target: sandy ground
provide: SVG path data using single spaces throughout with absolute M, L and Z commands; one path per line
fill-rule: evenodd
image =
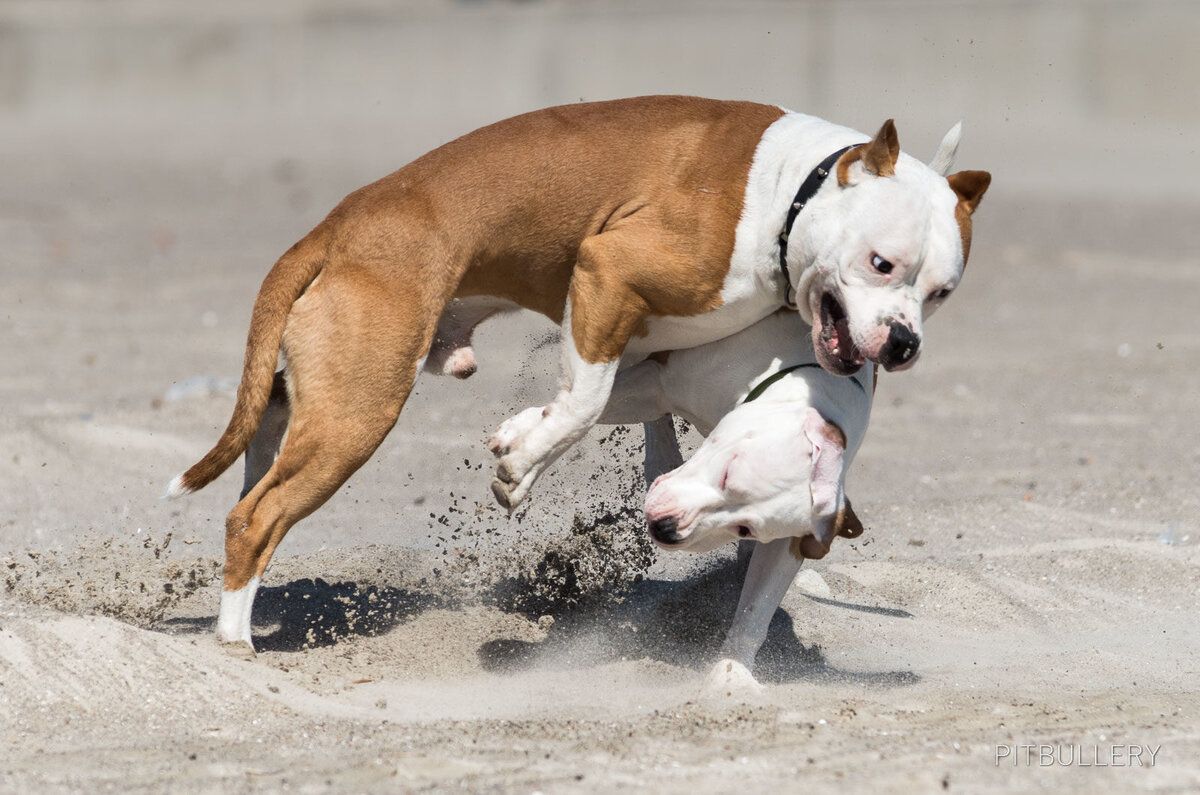
M 499 320 L 480 333 L 481 372 L 466 384 L 426 377 L 385 446 L 330 504 L 287 537 L 255 606 L 256 660 L 232 659 L 212 641 L 224 515 L 237 496 L 240 470 L 186 501 L 160 501 L 167 480 L 206 450 L 229 415 L 250 303 L 267 266 L 347 191 L 404 161 L 362 157 L 318 163 L 225 151 L 166 157 L 171 142 L 146 139 L 144 152 L 56 144 L 54 159 L 14 157 L 29 141 L 10 139 L 0 197 L 0 339 L 0 790 L 381 791 L 465 788 L 480 791 L 792 791 L 1189 791 L 1200 786 L 1198 671 L 1200 404 L 1200 272 L 1190 204 L 1139 205 L 1111 198 L 1040 200 L 997 186 L 978 213 L 976 247 L 962 289 L 930 325 L 927 352 L 915 371 L 881 379 L 871 431 L 850 479 L 850 492 L 869 532 L 807 568 L 778 613 L 758 665 L 768 693 L 746 700 L 701 697 L 700 685 L 737 599 L 731 549 L 701 559 L 653 553 L 637 524 L 639 430 L 598 430 L 539 484 L 529 509 L 511 521 L 489 504 L 486 434 L 515 409 L 542 401 L 552 388 L 553 330 L 532 317 Z

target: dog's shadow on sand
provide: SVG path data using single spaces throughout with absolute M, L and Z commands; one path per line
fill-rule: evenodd
M 595 598 L 542 614 L 554 619 L 541 642 L 506 639 L 488 641 L 478 650 L 482 668 L 494 672 L 514 672 L 536 668 L 570 668 L 625 659 L 650 659 L 703 671 L 715 663 L 734 614 L 745 571 L 745 561 L 728 560 L 715 564 L 693 577 L 680 581 L 647 580 L 627 586 L 618 599 Z M 844 670 L 830 664 L 819 644 L 806 645 L 797 638 L 792 617 L 782 608 L 776 610 L 756 662 L 755 675 L 761 682 L 779 684 L 804 681 L 839 680 L 879 686 L 914 685 L 921 677 L 910 671 L 865 672 Z M 906 611 L 814 598 L 818 602 L 836 607 L 903 618 L 912 617 Z M 515 609 L 535 620 L 538 611 Z M 504 607 L 503 591 L 499 603 Z
M 252 613 L 253 638 L 256 651 L 296 652 L 333 645 L 351 637 L 381 635 L 428 609 L 446 605 L 445 598 L 408 589 L 376 586 L 360 586 L 353 582 L 330 583 L 320 578 L 311 579 L 303 578 L 278 586 L 264 586 L 257 592 Z M 214 618 L 176 618 L 160 622 L 159 627 L 168 631 L 191 633 L 211 632 L 215 626 Z
M 473 598 L 546 627 L 543 640 L 533 641 L 514 638 L 484 641 L 478 651 L 481 668 L 496 673 L 577 668 L 629 659 L 649 659 L 704 672 L 714 663 L 731 624 L 746 566 L 730 557 L 682 581 L 642 580 L 619 589 L 561 601 L 529 597 L 531 583 L 522 576 L 500 581 Z M 381 635 L 429 610 L 462 607 L 462 599 L 434 588 L 402 588 L 303 578 L 258 590 L 252 617 L 255 647 L 260 651 L 290 653 L 330 646 L 355 637 Z M 880 686 L 900 686 L 916 683 L 921 677 L 909 671 L 850 672 L 831 664 L 820 646 L 799 641 L 792 618 L 784 609 L 777 609 L 755 666 L 755 677 L 766 683 L 837 680 Z M 202 633 L 214 630 L 213 617 L 168 619 L 158 625 L 167 632 Z M 900 619 L 912 617 L 904 611 L 810 597 L 812 601 L 842 609 L 886 615 Z

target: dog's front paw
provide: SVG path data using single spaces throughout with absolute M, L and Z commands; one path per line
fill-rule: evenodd
M 514 453 L 501 458 L 491 485 L 492 491 L 498 503 L 511 514 L 525 498 L 538 474 L 539 468 L 525 463 L 518 454 Z
M 488 441 L 487 446 L 490 452 L 497 456 L 505 456 L 518 447 L 522 438 L 541 421 L 543 414 L 543 407 L 531 407 L 504 421 L 492 435 Z
M 765 692 L 766 688 L 756 680 L 748 668 L 742 663 L 732 659 L 722 659 L 715 664 L 708 675 L 702 688 L 706 695 L 717 697 L 741 697 L 757 695 Z

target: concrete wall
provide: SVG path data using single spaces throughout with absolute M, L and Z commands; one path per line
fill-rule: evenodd
M 968 123 L 961 164 L 996 171 L 998 189 L 1073 195 L 1120 189 L 1141 197 L 1200 197 L 1197 165 L 1200 2 L 1147 0 L 821 2 L 639 2 L 546 0 L 521 2 L 216 2 L 0 0 L 0 130 L 36 155 L 51 155 L 53 148 L 122 141 L 138 152 L 245 147 L 289 150 L 304 158 L 350 152 L 391 154 L 394 166 L 456 134 L 507 115 L 550 104 L 658 92 L 759 99 L 811 112 L 872 132 L 885 117 L 896 117 L 905 148 L 918 156 L 932 152 L 942 131 L 961 117 Z

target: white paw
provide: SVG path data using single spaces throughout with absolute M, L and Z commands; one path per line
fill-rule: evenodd
M 531 463 L 526 461 L 524 456 L 518 451 L 505 456 L 499 462 L 491 487 L 494 495 L 500 505 L 512 513 L 525 498 L 540 472 L 540 468 L 536 462 Z
M 470 346 L 465 346 L 455 349 L 442 364 L 442 374 L 450 375 L 460 379 L 466 379 L 475 373 L 477 369 L 477 362 L 474 355 L 473 350 Z
M 504 456 L 518 448 L 524 436 L 542 420 L 544 407 L 531 407 L 504 421 L 491 436 L 487 444 L 489 450 L 496 456 Z
M 722 659 L 715 664 L 706 678 L 703 688 L 705 695 L 721 697 L 742 697 L 756 695 L 766 692 L 766 687 L 759 683 L 747 667 L 734 659 Z

